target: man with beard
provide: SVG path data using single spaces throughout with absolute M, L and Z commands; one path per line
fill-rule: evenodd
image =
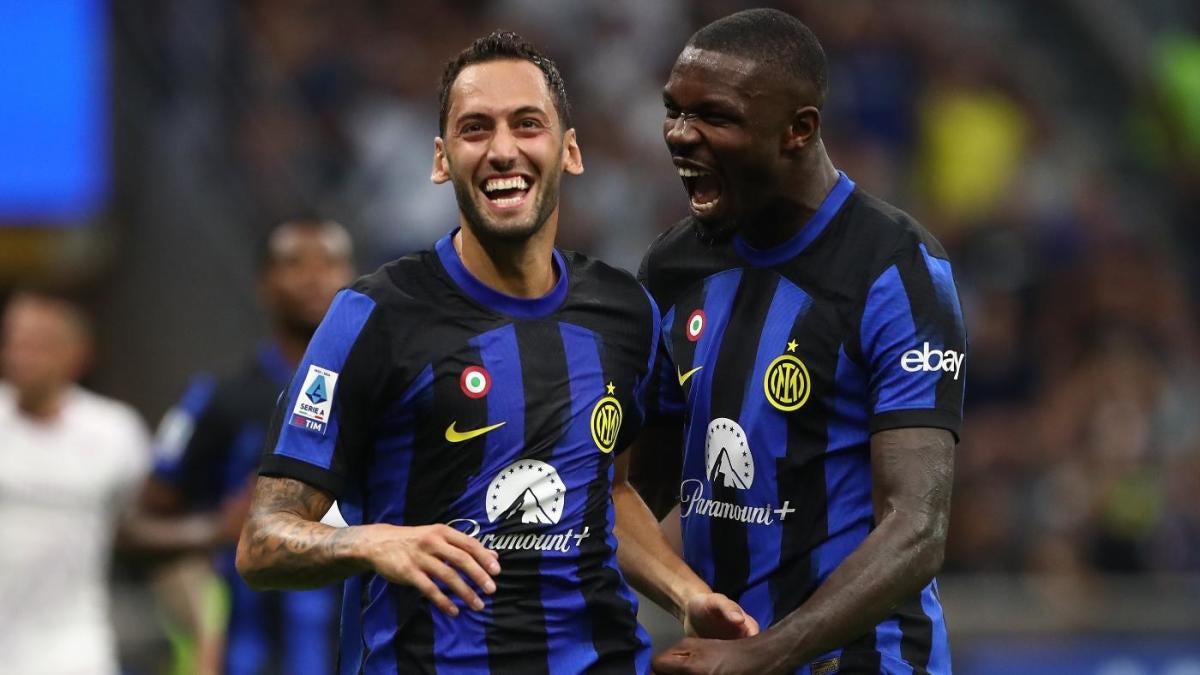
M 666 546 L 650 513 L 625 481 L 625 447 L 641 425 L 643 401 L 658 337 L 658 310 L 632 276 L 579 254 L 555 250 L 561 175 L 584 170 L 563 83 L 555 64 L 513 33 L 494 33 L 476 41 L 446 66 L 441 89 L 440 135 L 435 141 L 432 180 L 454 185 L 460 225 L 428 250 L 392 262 L 338 294 L 277 410 L 249 519 L 239 542 L 238 568 L 255 587 L 312 588 L 346 579 L 340 672 L 469 673 L 644 673 L 649 667 L 649 640 L 636 621 L 636 600 L 617 567 L 615 533 L 621 537 L 622 563 Z M 733 638 L 757 629 L 731 601 L 714 593 L 672 554 L 642 586 L 684 620 L 688 632 Z M 350 526 L 339 531 L 316 522 L 336 497 Z
M 663 234 L 647 253 L 640 275 L 663 311 L 660 389 L 648 398 L 651 434 L 637 444 L 636 456 L 649 462 L 676 457 L 682 436 L 682 481 L 678 498 L 685 559 L 713 589 L 738 601 L 766 630 L 736 642 L 686 639 L 655 658 L 658 673 L 950 673 L 948 643 L 934 576 L 941 564 L 949 514 L 953 451 L 961 421 L 965 340 L 961 310 L 949 263 L 941 246 L 907 214 L 865 193 L 834 167 L 821 141 L 821 109 L 826 93 L 826 63 L 820 44 L 803 22 L 776 10 L 748 10 L 716 21 L 694 34 L 678 57 L 664 90 L 666 143 L 689 196 L 692 215 Z M 649 491 L 680 476 L 677 470 L 651 469 L 637 474 Z
M 326 674 L 335 669 L 338 607 L 338 589 L 330 588 L 298 593 L 256 593 L 235 573 L 233 548 L 249 507 L 250 487 L 258 465 L 271 414 L 335 293 L 353 279 L 352 242 L 341 224 L 309 219 L 283 222 L 269 232 L 260 251 L 259 295 L 270 319 L 271 337 L 239 373 L 220 381 L 203 375 L 194 379 L 179 403 L 164 417 L 157 437 L 155 466 L 142 491 L 139 508 L 123 525 L 122 538 L 127 547 L 167 554 L 216 554 L 212 561 L 229 594 L 228 629 L 223 632 L 212 593 L 203 587 L 211 578 L 211 567 L 194 555 L 166 564 L 158 577 L 160 593 L 178 616 L 181 630 L 191 641 L 191 661 L 200 673 L 221 672 L 229 675 Z

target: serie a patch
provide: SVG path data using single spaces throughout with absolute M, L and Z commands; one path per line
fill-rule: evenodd
M 328 427 L 329 420 L 338 373 L 314 365 L 310 365 L 293 408 L 289 423 L 294 426 L 324 435 Z

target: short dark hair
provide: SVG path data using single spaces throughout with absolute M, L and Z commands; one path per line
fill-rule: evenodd
M 818 108 L 824 104 L 828 85 L 826 54 L 815 34 L 802 21 L 780 10 L 761 8 L 741 11 L 717 20 L 701 28 L 689 40 L 686 46 L 749 58 L 774 68 L 798 81 L 805 81 L 812 86 Z
M 277 262 L 275 249 L 273 247 L 276 236 L 282 231 L 288 229 L 301 229 L 315 232 L 327 229 L 339 231 L 349 237 L 349 234 L 339 222 L 331 219 L 310 215 L 302 215 L 297 217 L 285 219 L 278 221 L 264 232 L 262 232 L 256 243 L 256 259 L 257 271 L 261 274 L 266 273 Z
M 517 33 L 509 31 L 495 31 L 488 35 L 477 39 L 447 64 L 442 75 L 439 96 L 439 135 L 444 136 L 450 107 L 450 91 L 454 82 L 463 69 L 471 65 L 500 60 L 525 60 L 537 66 L 542 72 L 553 98 L 560 122 L 565 130 L 571 127 L 569 105 L 564 81 L 555 63 Z

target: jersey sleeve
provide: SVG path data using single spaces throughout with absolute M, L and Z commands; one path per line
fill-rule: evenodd
M 965 380 L 966 337 L 960 302 L 949 262 L 937 245 L 922 242 L 897 255 L 871 285 L 865 301 L 860 336 L 864 363 L 868 371 L 870 432 L 903 427 L 931 427 L 948 429 L 957 437 L 960 431 Z
M 660 342 L 661 317 L 656 303 L 647 289 L 641 287 L 648 304 L 645 329 L 645 368 L 637 381 L 634 393 L 634 400 L 636 405 L 637 419 L 635 424 L 630 426 L 635 430 L 640 429 L 648 417 L 648 396 L 653 388 L 656 374 L 655 369 Z M 618 454 L 624 451 L 632 441 L 635 435 L 623 431 L 618 447 Z
M 315 334 L 290 384 L 278 401 L 265 446 L 261 475 L 294 478 L 339 496 L 361 465 L 361 460 L 370 440 L 370 429 L 384 379 L 388 370 L 387 343 L 376 320 L 376 302 L 370 297 L 350 288 L 338 294 Z
M 197 424 L 208 408 L 216 386 L 216 380 L 208 374 L 201 374 L 192 378 L 179 401 L 165 413 L 157 429 L 152 443 L 153 459 L 152 474 L 154 478 L 176 489 L 180 489 L 184 479 L 185 456 L 195 434 Z
M 164 415 L 154 441 L 154 463 L 152 476 L 175 490 L 188 509 L 202 510 L 215 508 L 235 488 L 229 483 L 228 469 L 233 449 L 244 429 L 244 419 L 233 411 L 227 399 L 231 396 L 230 385 L 216 382 L 208 375 L 199 375 L 192 380 L 179 403 Z

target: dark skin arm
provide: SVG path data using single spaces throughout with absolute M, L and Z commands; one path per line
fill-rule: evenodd
M 258 477 L 253 503 L 238 544 L 236 567 L 244 579 L 255 589 L 310 589 L 335 583 L 360 572 L 373 571 L 393 583 L 413 586 L 447 615 L 458 615 L 458 607 L 437 587 L 436 580 L 476 611 L 484 606 L 474 588 L 490 594 L 496 589 L 491 577 L 501 572 L 496 553 L 483 547 L 478 541 L 446 525 L 406 526 L 375 524 L 336 528 L 318 522 L 334 502 L 332 496 L 317 488 L 290 478 Z
M 755 637 L 729 642 L 688 638 L 660 653 L 652 666 L 661 675 L 688 673 L 765 675 L 790 672 L 816 657 L 864 635 L 927 585 L 941 567 L 949 518 L 954 440 L 948 431 L 928 427 L 882 431 L 871 437 L 872 494 L 876 526 L 856 551 L 846 558 L 806 602 L 774 626 Z

